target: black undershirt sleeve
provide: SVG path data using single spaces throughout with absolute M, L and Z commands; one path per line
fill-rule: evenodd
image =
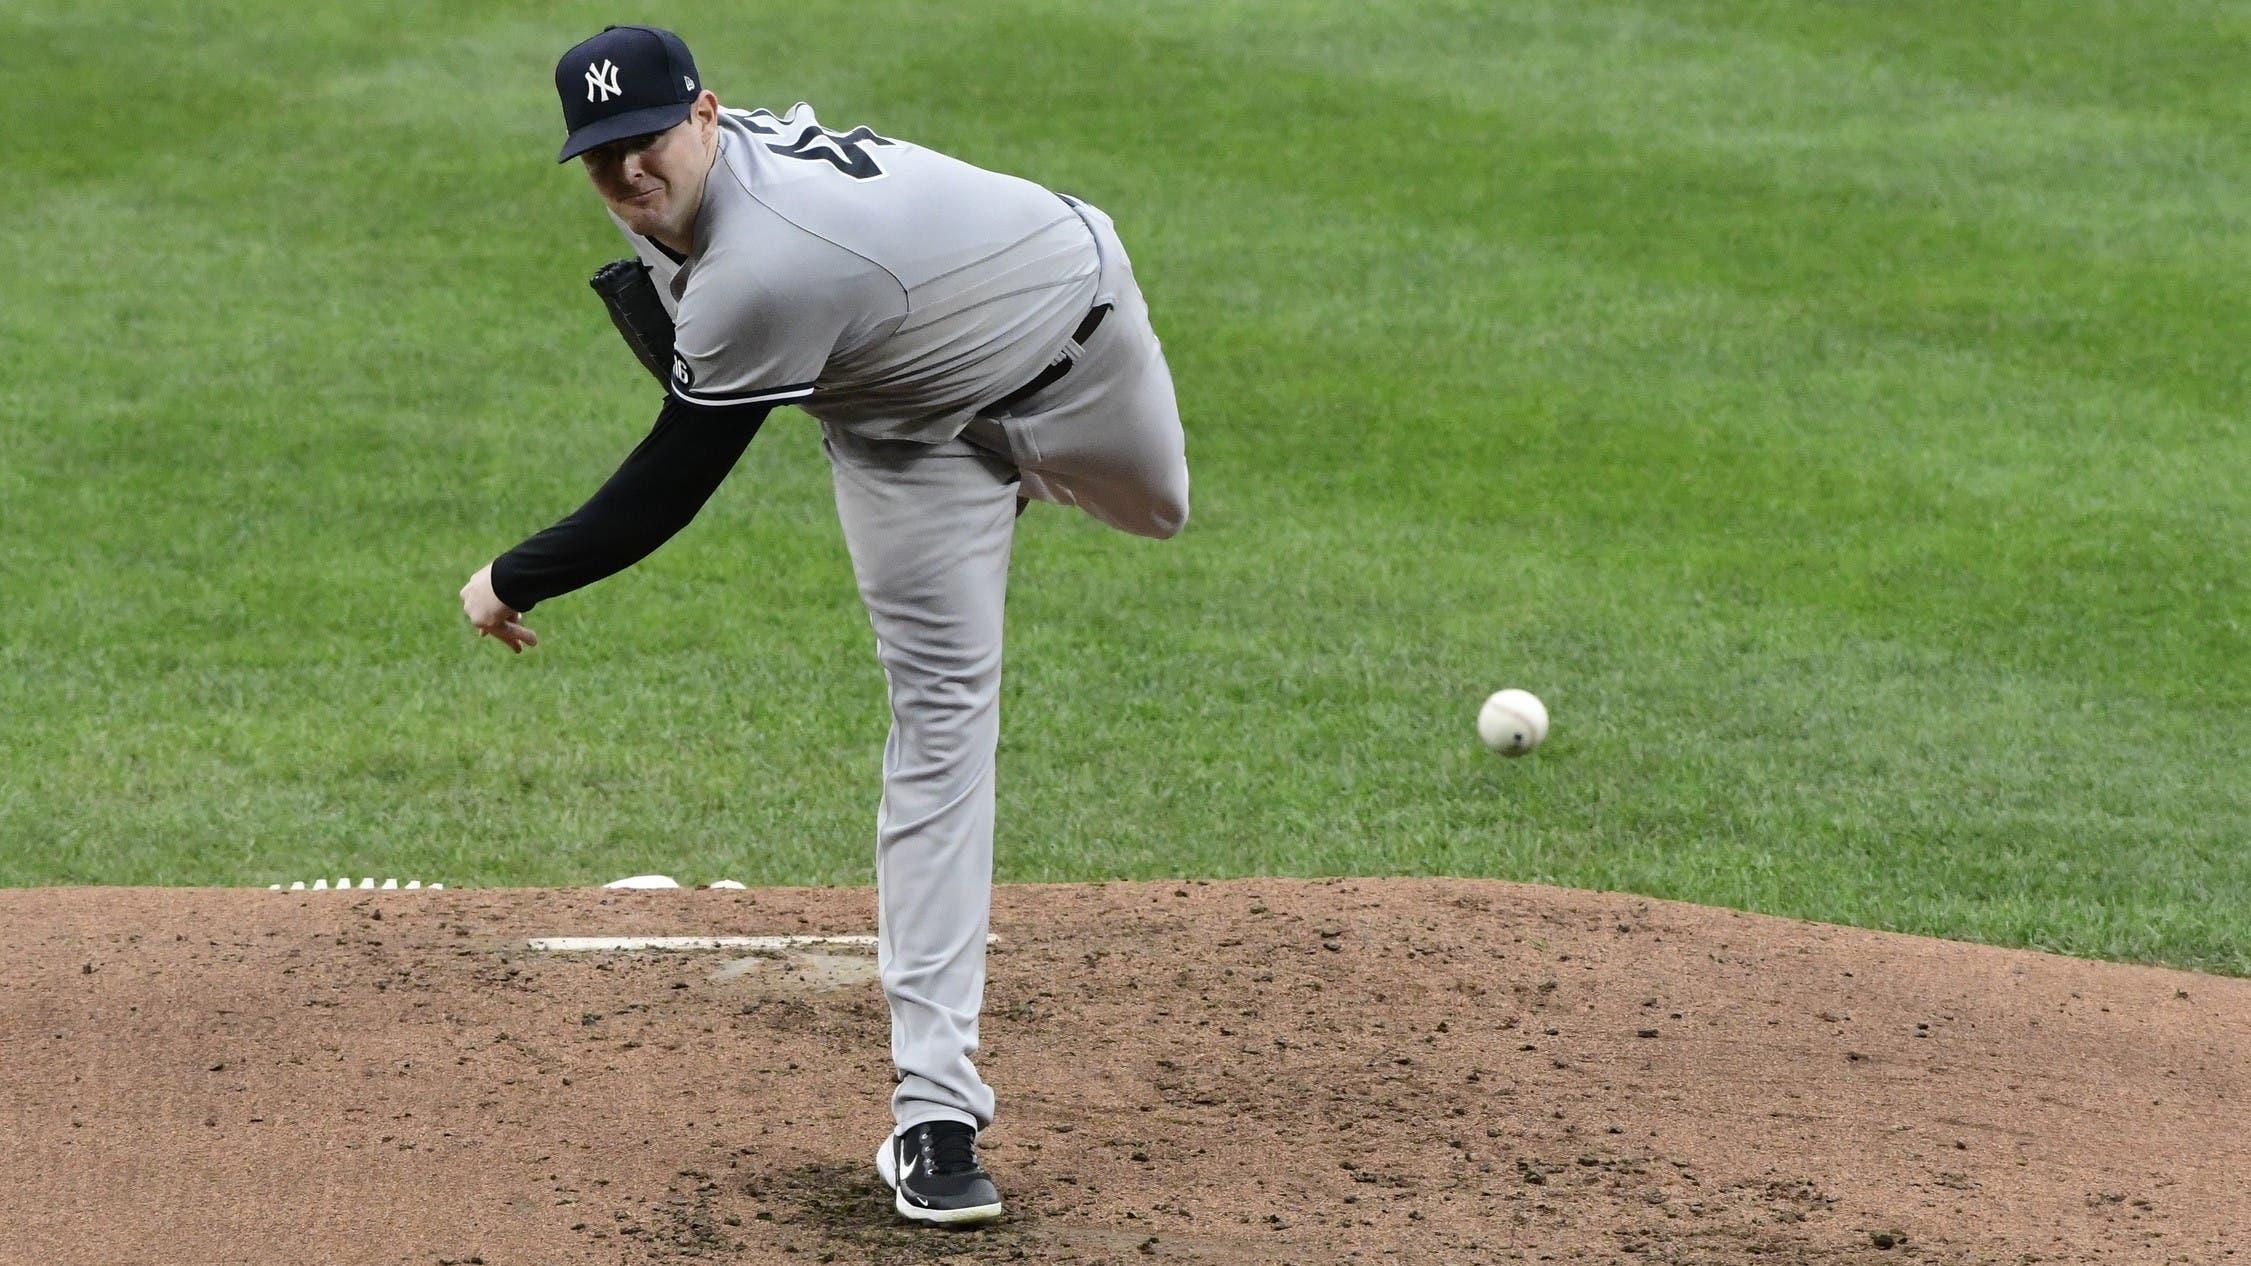
M 592 584 L 642 560 L 689 523 L 733 468 L 771 409 L 767 405 L 704 407 L 669 397 L 650 432 L 602 487 L 578 510 L 494 560 L 491 577 L 496 597 L 518 612 L 529 612 L 537 603 Z

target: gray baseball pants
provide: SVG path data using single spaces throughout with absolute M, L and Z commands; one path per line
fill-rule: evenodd
M 939 1118 L 987 1126 L 995 1100 L 975 1068 L 988 932 L 1005 591 L 1019 496 L 1079 508 L 1122 531 L 1160 540 L 1177 534 L 1188 515 L 1188 472 L 1173 383 L 1126 255 L 1106 214 L 1079 204 L 1104 256 L 1097 302 L 1115 305 L 1061 379 L 1003 413 L 978 418 L 956 439 L 938 444 L 873 440 L 824 424 L 839 517 L 887 680 L 892 722 L 883 753 L 883 789 L 877 816 L 878 963 L 892 1022 L 892 1054 L 899 1078 L 892 1102 L 897 1132 Z

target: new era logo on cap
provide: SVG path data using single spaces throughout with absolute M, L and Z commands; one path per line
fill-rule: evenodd
M 555 82 L 568 134 L 558 162 L 614 140 L 668 129 L 685 119 L 698 96 L 699 73 L 685 44 L 673 32 L 649 26 L 612 26 L 568 50 L 556 64 Z

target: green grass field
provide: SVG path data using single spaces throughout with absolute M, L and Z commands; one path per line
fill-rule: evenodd
M 1140 542 L 1048 506 L 1022 521 L 1012 593 L 998 866 L 1009 881 L 1172 875 L 1454 873 L 1611 889 L 1982 941 L 2251 974 L 2251 96 L 2251 13 L 2241 5 L 1722 3 L 879 3 L 804 13 L 719 4 L 213 4 L 24 1 L 0 18 L 0 169 L 8 173 L 0 361 L 0 883 L 256 884 L 351 871 L 481 884 L 584 883 L 642 870 L 759 883 L 868 883 L 883 696 L 809 418 L 780 414 L 697 525 L 640 568 L 535 613 L 545 645 L 520 659 L 468 635 L 453 593 L 475 566 L 579 502 L 644 432 L 658 400 L 583 282 L 620 244 L 575 166 L 557 168 L 552 58 L 606 21 L 654 20 L 683 32 L 724 103 L 818 110 L 1083 195 L 1117 217 L 1167 343 L 1189 427 L 1195 519 L 1176 542 Z M 1503 684 L 1541 692 L 1556 731 L 1533 759 L 1500 762 L 1474 740 L 1476 704 Z

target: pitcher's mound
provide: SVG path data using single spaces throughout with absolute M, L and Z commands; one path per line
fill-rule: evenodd
M 535 935 L 854 935 L 874 928 L 866 890 L 350 892 L 35 889 L 0 894 L 0 1261 L 12 1263 L 518 1263 L 1103 1262 L 2030 1263 L 2251 1261 L 2251 982 L 1872 933 L 1630 898 L 1479 881 L 1266 881 L 1003 888 L 996 899 L 981 1065 L 1002 1106 L 983 1150 L 1012 1214 L 983 1232 L 946 1233 L 896 1225 L 867 1159 L 888 1125 L 888 1022 L 871 963 L 855 949 L 536 954 Z

